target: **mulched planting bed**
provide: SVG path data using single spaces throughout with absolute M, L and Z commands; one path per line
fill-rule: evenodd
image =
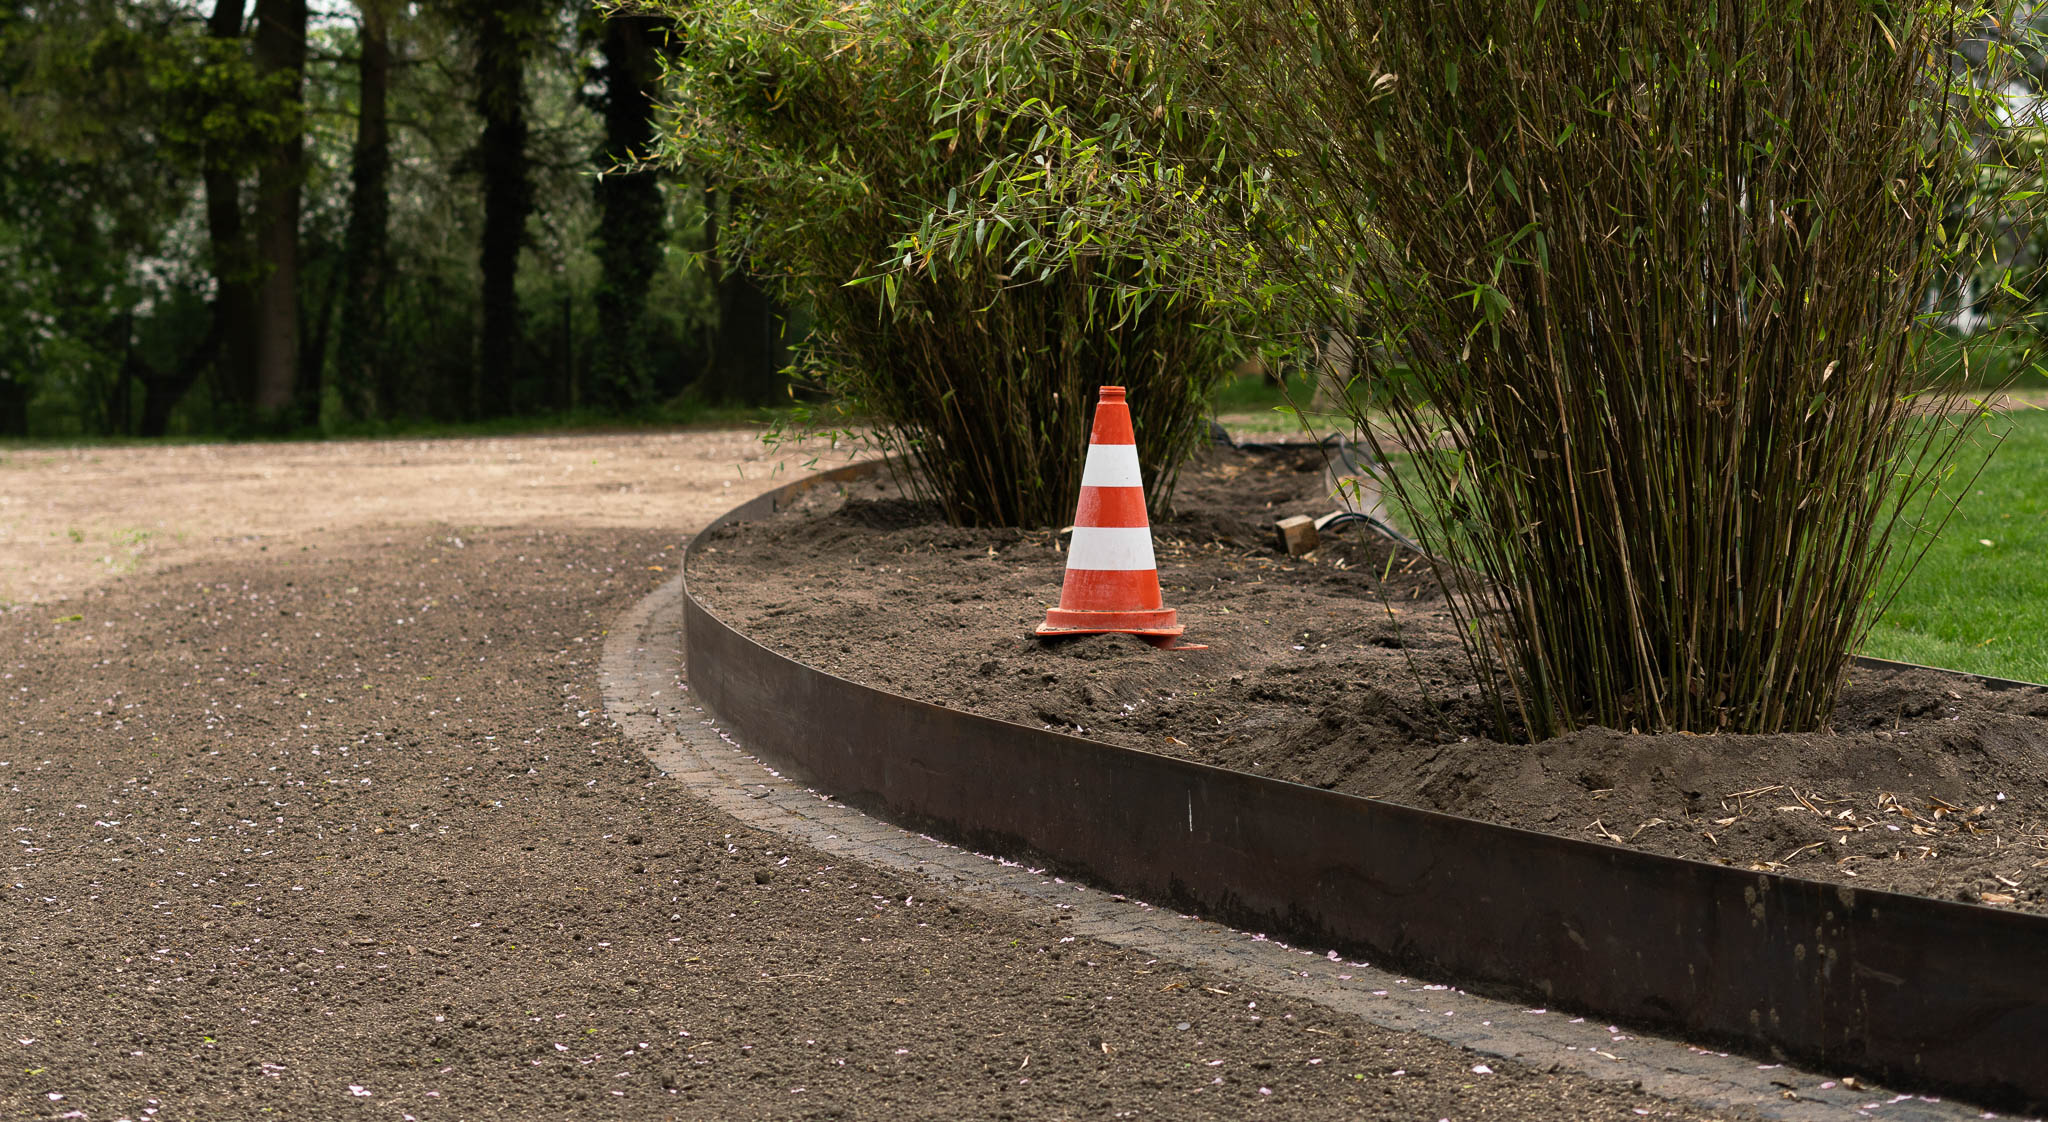
M 1532 745 L 1497 742 L 1466 667 L 1441 591 L 1422 560 L 1361 528 L 1326 533 L 1320 550 L 1298 560 L 1276 550 L 1271 529 L 1276 518 L 1334 510 L 1319 451 L 1209 449 L 1184 471 L 1173 515 L 1153 526 L 1163 590 L 1202 652 L 1163 652 L 1126 635 L 1039 642 L 1028 635 L 1058 597 L 1064 567 L 1057 534 L 947 527 L 934 506 L 907 499 L 887 480 L 815 489 L 774 518 L 717 529 L 690 568 L 692 594 L 743 633 L 811 666 L 922 700 L 1256 774 L 1527 828 L 1750 869 L 2040 912 L 2048 900 L 2048 689 L 1993 691 L 1936 671 L 1853 671 L 1827 729 L 1810 735 L 1645 735 L 1595 728 Z

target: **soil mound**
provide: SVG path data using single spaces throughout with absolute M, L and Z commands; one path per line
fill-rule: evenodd
M 1029 633 L 1058 597 L 1064 562 L 1057 533 L 950 528 L 934 506 L 904 500 L 882 482 L 816 491 L 770 520 L 719 529 L 691 564 L 691 591 L 718 615 L 772 648 L 833 673 L 930 702 L 1290 781 L 1672 855 L 1858 885 L 2042 911 L 2048 884 L 2048 689 L 1993 691 L 1944 673 L 1854 671 L 1825 732 L 1761 736 L 1645 735 L 1595 728 L 1535 744 L 1501 743 L 1472 683 L 1441 591 L 1424 561 L 1359 527 L 1331 532 L 1318 552 L 1296 560 L 1275 549 L 1271 528 L 1276 518 L 1334 510 L 1318 450 L 1255 452 L 1217 448 L 1184 469 L 1173 515 L 1153 527 L 1163 592 L 1204 652 L 1166 653 L 1124 635 L 1037 642 Z

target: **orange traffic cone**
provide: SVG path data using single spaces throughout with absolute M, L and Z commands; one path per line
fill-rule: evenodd
M 1163 606 L 1130 415 L 1123 387 L 1103 386 L 1095 413 L 1059 607 L 1049 609 L 1036 634 L 1043 637 L 1128 632 L 1167 647 L 1183 632 L 1174 610 Z

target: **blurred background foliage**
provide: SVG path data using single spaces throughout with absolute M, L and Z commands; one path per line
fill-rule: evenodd
M 658 170 L 642 163 L 655 126 L 654 90 L 674 48 L 669 21 L 551 0 L 468 0 L 432 5 L 373 0 L 323 6 L 299 0 L 7 0 L 0 4 L 0 324 L 0 437 L 365 434 L 424 425 L 506 423 L 508 418 L 680 420 L 783 400 L 790 318 L 720 246 L 730 205 L 719 184 L 688 166 Z
M 1056 524 L 1067 516 L 1095 385 L 1129 384 L 1158 504 L 1212 407 L 1281 409 L 1369 444 L 1461 599 L 1476 668 L 1507 726 L 1538 735 L 1586 723 L 1713 731 L 1809 727 L 1825 713 L 1843 667 L 1966 493 L 1973 496 L 1981 387 L 2037 388 L 2047 250 L 2041 16 L 2009 2 L 1693 0 L 1666 5 L 1522 0 L 1466 10 L 1357 0 L 647 0 L 611 10 L 578 0 L 52 0 L 0 2 L 0 438 L 314 435 L 694 418 L 778 406 L 799 425 L 856 421 L 876 443 L 923 458 L 922 484 L 961 523 Z
M 911 287 L 998 253 L 1015 262 L 1061 259 L 1085 272 L 1115 258 L 1111 323 L 1152 285 L 1200 293 L 1233 346 L 1262 345 L 1274 376 L 1225 382 L 1225 405 L 1270 407 L 1286 373 L 1313 375 L 1320 314 L 1271 251 L 1247 245 L 1236 164 L 1189 69 L 1105 30 L 1128 5 L 1079 0 L 863 4 L 685 3 L 611 10 L 574 0 L 327 0 L 0 0 L 0 341 L 0 438 L 366 434 L 427 426 L 683 420 L 791 402 L 783 368 L 804 357 L 808 388 L 860 395 L 844 330 L 803 348 L 822 293 L 842 279 Z M 679 99 L 711 88 L 728 97 L 724 129 L 747 82 L 708 83 L 680 31 L 694 20 L 719 66 L 799 65 L 810 86 L 784 109 L 844 112 L 871 144 L 903 143 L 901 166 L 868 168 L 867 181 L 908 169 L 918 174 L 879 214 L 917 269 L 851 268 L 843 279 L 807 271 L 789 229 L 778 246 L 734 179 L 771 171 L 770 154 L 717 151 L 715 134 L 675 128 L 720 109 Z M 1985 356 L 1966 370 L 1974 384 L 2048 385 L 2010 357 L 2025 349 L 1965 332 L 2035 309 L 2048 292 L 2000 287 L 2004 275 L 2030 275 L 2048 234 L 2007 223 L 1983 232 L 1980 268 L 1954 278 L 1955 339 Z M 1060 169 L 1105 177 L 1083 191 L 1035 192 L 1030 165 L 1056 135 Z M 927 36 L 946 69 L 905 85 L 905 29 Z M 2005 90 L 2019 114 L 2031 113 L 2048 64 L 2033 52 Z M 1977 201 L 2025 187 L 1991 177 L 1969 186 L 1956 214 L 1999 217 Z M 1202 341 L 1188 374 L 1207 390 L 1222 340 Z M 789 170 L 841 140 L 808 118 L 818 153 L 781 153 Z M 1056 211 L 1017 222 L 1016 195 L 1057 202 Z M 778 21 L 810 21 L 811 39 L 762 37 Z M 823 36 L 853 55 L 804 59 Z M 990 240 L 984 219 L 1007 208 L 1012 225 Z M 659 164 L 646 162 L 666 128 L 670 150 Z M 942 165 L 961 173 L 936 199 Z M 849 291 L 845 306 L 886 299 Z M 2041 144 L 2038 120 L 2015 131 Z
M 1184 292 L 1161 266 L 1159 246 L 1077 233 L 1058 256 L 1037 251 L 1045 239 L 1024 225 L 1003 221 L 939 230 L 939 223 L 976 197 L 1018 190 L 1040 195 L 1047 136 L 1037 125 L 1044 111 L 1060 110 L 1095 142 L 1142 150 L 1160 133 L 1125 128 L 1110 94 L 1135 78 L 1127 68 L 1075 69 L 1050 45 L 1033 0 L 942 0 L 854 5 L 802 0 L 668 0 L 681 47 L 665 88 L 675 110 L 659 146 L 670 167 L 706 169 L 743 204 L 732 217 L 731 240 L 786 299 L 815 315 L 805 373 L 836 402 L 867 420 L 866 438 L 883 451 L 906 453 L 918 468 L 904 477 L 960 524 L 1058 526 L 1071 519 L 1098 386 L 1127 387 L 1149 494 L 1157 507 L 1171 495 L 1179 463 L 1206 433 L 1209 397 L 1237 359 L 1245 324 L 1197 293 Z M 1043 197 L 1043 205 L 1087 204 L 1093 193 L 1073 190 Z M 1117 214 L 1090 213 L 1086 226 L 1113 226 Z

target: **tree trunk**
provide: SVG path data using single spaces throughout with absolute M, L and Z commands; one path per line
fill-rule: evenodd
M 737 203 L 728 192 L 723 209 L 716 205 L 714 192 L 707 191 L 707 258 L 717 285 L 718 323 L 713 355 L 707 374 L 706 398 L 713 401 L 757 405 L 768 404 L 785 383 L 781 373 L 787 362 L 779 311 L 770 295 L 747 270 L 744 261 L 720 259 L 718 241 L 720 209 L 729 214 Z
M 325 260 L 324 278 L 317 303 L 308 308 L 302 308 L 301 324 L 310 323 L 311 331 L 301 329 L 302 345 L 299 366 L 301 374 L 294 407 L 296 423 L 302 427 L 315 428 L 319 427 L 324 399 L 323 378 L 330 334 L 344 276 L 341 262 L 334 259 L 331 245 L 323 247 L 320 257 Z
M 362 420 L 390 413 L 394 405 L 379 394 L 379 369 L 386 359 L 383 348 L 388 250 L 390 144 L 387 111 L 391 61 L 386 0 L 359 0 L 361 23 L 359 71 L 359 115 L 351 168 L 351 209 L 345 237 L 345 274 L 335 381 L 342 409 L 350 419 Z
M 25 437 L 29 434 L 27 408 L 29 396 L 29 385 L 24 381 L 0 374 L 0 437 Z
M 293 404 L 299 358 L 299 229 L 303 175 L 303 129 L 294 129 L 290 138 L 279 143 L 260 170 L 256 206 L 256 250 L 263 272 L 257 287 L 254 409 L 260 420 L 270 421 Z M 306 0 L 257 0 L 254 58 L 259 75 L 288 74 L 279 112 L 295 118 L 301 110 L 307 22 Z
M 787 363 L 779 310 L 769 293 L 743 266 L 731 266 L 720 280 L 718 296 L 719 319 L 713 398 L 752 406 L 771 403 L 784 384 L 783 370 Z
M 185 355 L 177 368 L 168 374 L 160 373 L 132 352 L 130 357 L 135 363 L 134 373 L 140 378 L 144 391 L 144 403 L 138 434 L 143 437 L 160 437 L 167 434 L 169 418 L 174 408 L 203 372 L 218 360 L 223 342 L 222 327 L 217 318 L 207 336 Z
M 141 364 L 134 338 L 134 314 L 132 309 L 117 318 L 117 329 L 122 341 L 122 362 L 108 401 L 105 435 L 131 436 L 131 423 L 133 388 L 140 379 L 137 377 Z
M 473 410 L 484 417 L 503 415 L 511 410 L 510 392 L 524 334 L 516 286 L 518 260 L 533 202 L 526 149 L 527 135 L 523 83 L 529 17 L 524 4 L 511 0 L 486 6 L 479 20 L 476 109 L 484 121 L 479 150 L 484 192 L 484 221 L 480 251 L 482 282 L 482 326 Z
M 660 70 L 656 44 L 667 28 L 666 20 L 617 16 L 607 19 L 603 38 L 605 142 L 597 154 L 598 177 L 593 188 L 599 215 L 596 251 L 601 268 L 595 298 L 600 330 L 592 357 L 593 389 L 600 405 L 621 412 L 650 404 L 655 387 L 645 351 L 644 319 L 649 287 L 661 265 L 665 238 L 664 209 L 659 181 L 653 171 L 631 170 L 633 161 L 646 155 L 654 137 L 654 93 Z
M 223 153 L 208 145 L 203 173 L 211 265 L 216 287 L 212 305 L 214 329 L 220 340 L 217 371 L 219 393 L 227 401 L 246 407 L 253 401 L 255 386 L 255 291 L 253 263 L 247 242 L 238 177 Z M 209 35 L 218 40 L 241 42 L 246 0 L 218 0 L 208 22 Z M 144 435 L 148 434 L 149 407 L 145 406 Z

